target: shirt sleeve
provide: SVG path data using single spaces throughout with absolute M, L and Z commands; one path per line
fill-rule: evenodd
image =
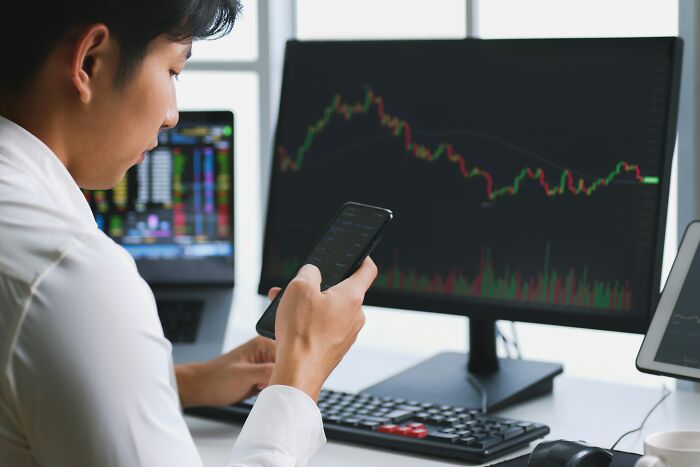
M 322 447 L 326 440 L 323 430 L 321 415 L 317 406 L 307 394 L 295 388 L 275 384 L 263 390 L 259 395 L 236 442 L 227 466 L 232 467 L 254 466 L 259 467 L 285 467 L 306 466 L 313 455 Z
M 113 467 L 200 467 L 202 463 L 182 414 L 172 360 L 171 345 L 164 337 L 151 290 L 139 275 L 131 257 L 106 237 L 89 240 L 70 249 L 34 286 L 16 341 L 10 345 L 8 376 L 16 404 L 15 410 L 37 464 L 61 467 L 90 466 Z M 304 392 L 285 386 L 272 386 L 261 393 L 238 439 L 229 461 L 228 466 L 304 466 L 325 441 L 319 409 Z
M 159 466 L 201 467 L 201 461 L 181 412 L 172 362 L 170 343 L 164 338 L 151 291 L 138 274 L 134 263 L 126 252 L 107 239 L 97 237 L 74 247 L 52 266 L 36 284 L 28 303 L 16 341 L 11 348 L 9 371 L 18 416 L 37 464 L 61 467 L 90 466 L 115 467 Z

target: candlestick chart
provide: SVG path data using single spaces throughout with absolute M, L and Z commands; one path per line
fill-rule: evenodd
M 271 177 L 260 290 L 286 282 L 325 223 L 343 202 L 354 201 L 390 208 L 397 217 L 372 255 L 380 270 L 369 297 L 382 297 L 382 304 L 400 296 L 403 304 L 412 297 L 464 303 L 466 307 L 500 305 L 565 313 L 633 315 L 648 306 L 662 194 L 666 167 L 664 137 L 666 127 L 668 65 L 661 55 L 619 63 L 575 58 L 580 51 L 576 41 L 553 48 L 524 41 L 514 44 L 447 40 L 437 45 L 413 40 L 377 43 L 292 43 L 288 46 L 278 126 L 270 163 Z M 600 54 L 623 54 L 624 50 L 602 49 Z M 538 56 L 528 62 L 527 53 Z

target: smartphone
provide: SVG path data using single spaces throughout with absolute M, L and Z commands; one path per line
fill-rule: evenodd
M 319 268 L 322 278 L 321 290 L 323 291 L 343 281 L 357 270 L 379 241 L 385 229 L 393 218 L 393 214 L 390 210 L 353 202 L 348 202 L 341 207 L 334 216 L 288 282 L 294 278 L 301 267 L 306 264 L 313 264 Z M 286 285 L 270 304 L 256 325 L 256 329 L 259 334 L 275 340 L 274 328 L 277 308 L 285 290 Z

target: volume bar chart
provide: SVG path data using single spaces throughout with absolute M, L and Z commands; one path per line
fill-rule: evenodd
M 429 274 L 416 269 L 402 266 L 399 259 L 400 253 L 395 250 L 395 259 L 392 265 L 379 264 L 379 273 L 373 286 L 375 290 L 410 292 L 424 294 L 436 294 L 445 296 L 505 300 L 516 300 L 533 304 L 561 305 L 622 311 L 631 310 L 632 289 L 627 281 L 612 281 L 598 280 L 590 276 L 586 266 L 578 270 L 572 267 L 562 273 L 551 267 L 551 248 L 549 243 L 545 249 L 541 273 L 534 275 L 524 275 L 518 270 L 506 265 L 500 270 L 496 270 L 490 249 L 482 250 L 478 273 L 471 278 L 465 273 L 465 267 L 454 267 L 447 271 Z M 271 271 L 282 277 L 291 277 L 299 265 L 297 261 L 275 255 L 276 260 L 271 266 Z

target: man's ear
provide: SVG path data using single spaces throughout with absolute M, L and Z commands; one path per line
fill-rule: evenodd
M 71 72 L 72 82 L 77 92 L 81 102 L 85 104 L 89 103 L 93 97 L 95 78 L 96 74 L 105 72 L 107 68 L 106 66 L 106 59 L 109 52 L 109 31 L 106 25 L 102 24 L 94 24 L 80 34 L 75 43 L 71 66 Z

